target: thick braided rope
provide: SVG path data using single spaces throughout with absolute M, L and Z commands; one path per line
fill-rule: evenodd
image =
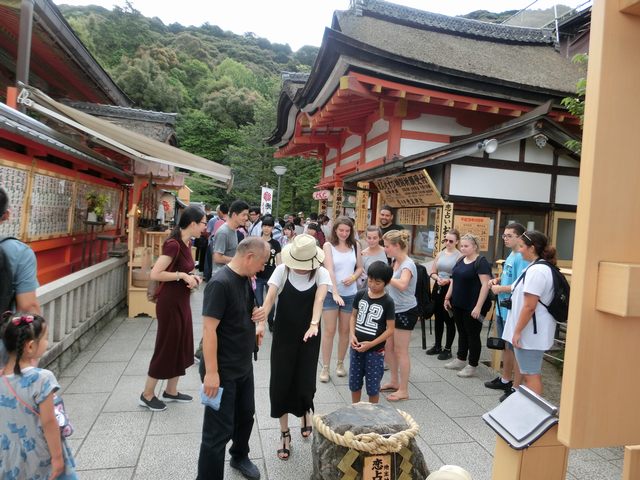
M 317 415 L 313 415 L 313 423 L 316 430 L 329 440 L 338 445 L 345 447 L 372 454 L 381 454 L 400 451 L 403 447 L 408 445 L 411 439 L 415 437 L 419 430 L 419 426 L 409 414 L 403 411 L 398 410 L 409 426 L 409 428 L 386 437 L 376 433 L 370 433 L 355 435 L 349 430 L 342 435 L 335 432 L 329 426 L 325 424 L 321 416 Z

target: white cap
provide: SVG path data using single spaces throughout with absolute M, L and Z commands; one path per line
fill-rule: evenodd
M 437 471 L 432 473 L 428 476 L 426 480 L 472 480 L 471 475 L 467 471 L 462 468 L 458 466 L 452 465 L 444 465 Z

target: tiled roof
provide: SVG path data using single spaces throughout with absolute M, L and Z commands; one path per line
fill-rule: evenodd
M 568 93 L 574 92 L 576 83 L 583 74 L 576 66 L 557 52 L 552 45 L 541 43 L 520 43 L 500 41 L 487 37 L 474 37 L 450 31 L 446 32 L 435 28 L 419 27 L 414 24 L 390 22 L 388 18 L 377 17 L 366 15 L 358 16 L 352 11 L 337 11 L 334 15 L 334 28 L 347 36 L 374 48 L 450 72 L 459 72 L 463 76 L 473 75 L 477 78 L 493 79 L 498 82 L 508 82 L 512 85 L 522 85 Z M 423 11 L 426 16 L 435 15 Z M 387 3 L 375 0 L 375 3 Z
M 282 72 L 281 77 L 282 77 L 283 85 L 282 89 L 289 97 L 292 101 L 296 94 L 305 84 L 309 77 L 309 73 L 291 72 Z
M 62 101 L 66 104 L 83 112 L 98 116 L 122 118 L 133 120 L 139 120 L 148 122 L 167 123 L 173 125 L 176 123 L 177 113 L 169 113 L 118 106 L 91 103 L 87 102 Z
M 418 28 L 425 28 L 453 34 L 483 39 L 513 43 L 542 44 L 553 44 L 554 40 L 552 29 L 545 29 L 522 27 L 498 24 L 457 17 L 453 17 L 420 10 L 380 0 L 365 0 L 357 6 L 364 16 L 371 16 L 406 24 Z

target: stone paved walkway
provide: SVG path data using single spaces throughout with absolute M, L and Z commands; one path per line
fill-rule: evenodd
M 76 429 L 70 440 L 75 452 L 80 478 L 94 480 L 193 479 L 196 475 L 196 466 L 199 449 L 203 408 L 200 404 L 170 404 L 165 412 L 152 413 L 138 406 L 137 400 L 142 390 L 155 339 L 156 323 L 148 318 L 118 318 L 104 329 L 91 344 L 59 377 L 66 405 Z M 496 405 L 498 394 L 484 387 L 482 383 L 495 375 L 485 366 L 480 366 L 478 378 L 462 379 L 443 367 L 444 362 L 425 355 L 420 346 L 420 334 L 415 330 L 411 346 L 412 367 L 410 391 L 411 399 L 394 405 L 411 414 L 422 427 L 418 441 L 430 469 L 435 470 L 445 463 L 461 465 L 471 472 L 474 480 L 490 480 L 495 436 L 482 420 L 481 415 Z M 278 421 L 269 417 L 268 395 L 270 334 L 268 333 L 255 365 L 256 405 L 256 421 L 251 442 L 251 456 L 258 465 L 265 480 L 309 479 L 312 468 L 310 449 L 311 441 L 302 439 L 297 428 L 293 429 L 292 456 L 288 463 L 278 460 L 275 453 L 279 434 Z M 571 451 L 568 480 L 612 480 L 621 478 L 623 451 L 619 448 Z M 316 398 L 317 414 L 327 413 L 351 402 L 346 379 L 333 376 L 328 384 L 319 383 Z M 196 396 L 199 382 L 196 368 L 192 367 L 179 385 L 181 391 Z M 194 312 L 200 312 L 201 291 L 192 296 Z M 202 320 L 196 315 L 193 328 L 199 341 Z M 225 479 L 238 480 L 243 477 L 228 467 Z

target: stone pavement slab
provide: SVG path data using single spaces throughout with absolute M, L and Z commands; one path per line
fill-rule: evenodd
M 133 319 L 117 318 L 111 322 L 59 377 L 66 405 L 76 429 L 69 442 L 75 452 L 80 478 L 92 480 L 193 479 L 196 475 L 204 407 L 197 402 L 186 404 L 169 403 L 166 411 L 153 413 L 138 405 L 155 341 L 157 326 L 155 320 L 143 317 Z M 408 401 L 389 403 L 382 395 L 381 402 L 410 413 L 421 427 L 417 440 L 430 470 L 435 470 L 445 463 L 458 464 L 470 471 L 474 480 L 490 480 L 495 436 L 480 416 L 496 405 L 500 393 L 485 388 L 482 383 L 495 377 L 495 372 L 481 364 L 476 378 L 460 378 L 452 371 L 443 368 L 444 362 L 425 355 L 422 348 L 418 329 L 413 335 L 410 350 L 412 368 Z M 287 462 L 277 459 L 276 452 L 279 447 L 279 422 L 270 417 L 269 391 L 271 337 L 268 332 L 254 367 L 256 394 L 256 421 L 251 439 L 251 455 L 266 480 L 310 479 L 312 468 L 310 447 L 312 442 L 301 437 L 299 419 L 290 418 L 292 437 L 292 456 Z M 621 478 L 623 451 L 620 447 L 570 451 L 568 480 L 614 479 Z M 318 383 L 315 401 L 316 413 L 325 414 L 350 403 L 348 379 L 336 377 L 333 360 L 330 383 Z M 189 369 L 179 385 L 180 391 L 196 396 L 200 383 L 196 365 Z M 202 297 L 201 291 L 191 296 L 194 319 L 195 345 L 200 341 L 202 325 L 200 314 Z M 226 463 L 225 479 L 238 480 L 244 478 Z M 489 353 L 484 349 L 481 361 L 489 360 Z M 165 382 L 159 382 L 157 395 L 162 392 Z M 428 334 L 427 343 L 432 345 L 433 339 Z

